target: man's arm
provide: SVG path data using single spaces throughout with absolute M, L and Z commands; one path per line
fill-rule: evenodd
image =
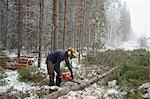
M 70 62 L 69 63 L 69 59 L 65 59 L 66 65 L 68 68 L 71 74 L 71 77 L 74 78 L 73 75 L 72 66 Z
M 60 63 L 60 59 L 58 58 L 55 64 L 55 70 L 58 75 L 61 75 Z

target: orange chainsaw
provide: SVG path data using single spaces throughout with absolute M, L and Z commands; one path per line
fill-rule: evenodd
M 64 74 L 63 72 L 60 78 L 64 81 L 72 81 L 73 80 L 70 73 L 66 72 Z
M 79 84 L 81 84 L 81 82 L 77 80 L 72 79 L 71 74 L 67 72 L 66 73 L 62 73 L 61 78 L 60 76 L 61 80 L 62 80 L 66 82 L 69 81 Z

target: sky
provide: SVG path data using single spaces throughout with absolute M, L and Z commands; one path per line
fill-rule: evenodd
M 131 16 L 131 24 L 132 28 L 135 33 L 136 36 L 138 37 L 143 36 L 150 37 L 150 0 L 123 0 L 126 1 L 127 5 L 128 8 Z

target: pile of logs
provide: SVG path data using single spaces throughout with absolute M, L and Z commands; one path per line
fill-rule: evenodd
M 0 67 L 2 67 L 6 69 L 14 69 L 12 70 L 18 69 L 22 69 L 20 68 L 26 67 L 32 65 L 34 61 L 33 57 L 20 56 L 22 57 L 16 57 L 8 58 L 10 57 L 0 58 L 0 64 L 1 62 Z

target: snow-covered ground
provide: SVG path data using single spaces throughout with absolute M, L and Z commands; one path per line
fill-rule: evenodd
M 117 47 L 119 48 L 127 50 L 131 50 L 138 49 L 140 48 L 140 44 L 138 44 L 136 40 L 134 41 L 133 40 L 125 42 L 119 46 Z
M 131 39 L 133 40 L 129 40 L 115 45 L 111 46 L 110 45 L 106 45 L 106 49 L 114 50 L 119 49 L 129 50 L 133 50 L 140 49 L 141 48 L 140 41 L 137 39 Z M 145 41 L 145 45 L 144 49 L 145 49 L 150 51 L 150 39 L 148 39 Z M 142 48 L 143 48 L 143 47 L 142 46 Z
M 4 93 L 9 93 L 7 94 L 13 95 L 21 92 L 22 93 L 27 93 L 27 91 L 30 95 L 26 98 L 28 99 L 32 99 L 35 98 L 33 99 L 37 98 L 37 96 L 34 92 L 42 89 L 48 89 L 49 86 L 45 85 L 46 86 L 35 86 L 35 84 L 34 83 L 30 83 L 20 82 L 18 79 L 18 75 L 19 75 L 17 71 L 10 70 L 6 69 L 7 70 L 4 70 L 6 77 L 4 79 L 6 82 L 6 84 L 2 86 L 0 86 L 0 96 Z M 34 65 L 36 65 L 37 67 L 38 61 L 37 56 L 32 54 L 28 54 L 27 52 L 22 52 L 21 55 L 24 56 L 34 56 L 34 61 L 35 59 Z M 47 74 L 47 68 L 45 63 L 45 59 L 47 58 L 43 57 L 41 63 L 41 68 L 45 74 L 46 72 Z M 9 57 L 15 57 L 18 55 L 14 54 L 17 52 L 12 51 L 14 52 L 6 51 L 7 50 L 3 51 L 3 55 L 4 54 Z M 72 61 L 72 65 L 74 69 L 76 69 L 80 68 L 80 66 L 77 61 L 79 59 L 73 59 Z M 64 62 L 62 62 L 61 65 L 64 65 Z M 32 94 L 34 93 L 34 95 Z
M 102 86 L 99 84 L 95 83 L 90 86 L 85 88 L 85 89 L 77 91 L 70 91 L 67 95 L 59 97 L 58 99 L 124 99 L 125 95 L 129 93 L 125 90 L 127 89 L 121 90 L 120 90 L 119 86 L 117 84 L 117 80 L 112 80 L 114 81 L 109 81 L 107 86 Z M 140 85 L 138 89 L 141 94 L 143 98 L 149 99 L 150 97 L 150 83 L 145 83 L 141 85 L 141 87 Z
M 33 96 L 33 92 L 37 90 L 39 90 L 43 87 L 40 86 L 35 86 L 35 85 L 34 83 L 30 83 L 20 82 L 18 79 L 18 75 L 19 75 L 17 71 L 16 69 L 16 71 L 5 69 L 4 72 L 6 77 L 4 79 L 6 82 L 7 83 L 2 86 L 0 86 L 0 96 L 7 93 L 10 95 L 14 95 L 18 93 L 21 93 L 26 94 L 27 92 L 32 95 L 28 96 L 33 98 L 30 99 L 33 99 L 34 96 L 34 98 L 38 96 L 35 94 Z M 6 55 L 8 57 L 15 57 L 18 55 L 14 54 L 17 52 L 13 51 L 10 51 L 12 52 L 5 50 L 1 52 Z M 21 55 L 24 56 L 28 54 L 26 53 L 28 52 L 22 52 Z M 31 54 L 27 55 L 29 56 L 29 55 L 31 56 L 35 56 Z M 43 86 L 44 87 L 47 87 L 45 86 L 47 85 Z M 43 63 L 42 65 L 44 65 Z
M 41 87 L 42 86 L 34 86 L 34 84 L 33 83 L 29 83 L 21 82 L 18 80 L 18 72 L 16 71 L 9 70 L 5 70 L 6 78 L 5 77 L 6 85 L 2 86 L 0 86 L 0 95 L 4 94 L 2 93 L 7 93 L 13 95 L 13 94 L 17 94 L 18 92 L 25 93 L 27 92 L 31 94 L 26 98 L 30 99 L 37 98 L 36 92 L 35 94 L 34 91 L 37 91 L 43 88 L 47 89 L 48 85 L 47 87 L 46 85 Z M 86 76 L 86 72 L 84 71 L 85 72 L 81 72 L 82 68 L 81 70 L 81 66 L 82 65 L 78 64 L 78 58 L 74 59 L 73 58 L 71 62 L 73 67 L 74 73 L 78 74 L 80 74 L 75 76 L 81 76 L 81 74 L 85 74 Z M 47 73 L 47 68 L 45 62 L 45 58 L 46 60 L 45 56 L 43 59 L 42 57 L 41 67 L 44 71 L 42 72 Z M 12 57 L 16 57 L 16 54 L 12 53 L 14 52 L 4 51 L 4 53 L 7 53 L 7 56 Z M 69 86 L 69 83 L 61 82 L 63 83 L 62 88 L 65 87 Z M 34 65 L 37 65 L 38 64 L 37 60 L 38 60 L 36 56 L 35 59 Z M 64 62 L 61 63 L 62 68 L 66 68 L 67 69 L 64 65 Z
M 58 99 L 102 99 L 100 98 L 104 99 L 102 98 L 107 99 L 115 99 L 113 98 L 117 99 L 115 98 L 119 99 L 123 99 L 123 98 L 127 93 L 126 91 L 122 91 L 122 93 L 119 89 L 119 86 L 116 85 L 116 80 L 114 80 L 109 82 L 108 81 L 108 86 L 103 86 L 99 85 L 96 83 L 92 84 L 91 86 L 86 88 L 82 90 L 76 91 L 70 91 L 67 95 L 59 97 Z
M 17 79 L 18 75 L 17 71 L 7 70 L 6 69 L 5 73 L 7 77 L 6 76 L 5 80 L 7 84 L 4 86 L 0 86 L 0 93 L 2 93 L 3 91 L 3 93 L 8 91 L 9 89 L 13 87 L 14 90 L 25 92 L 26 90 L 30 90 L 36 87 L 33 87 L 30 85 L 23 82 L 19 82 Z
M 123 99 L 124 95 L 128 94 L 127 93 L 126 91 L 120 91 L 119 86 L 117 86 L 116 82 L 118 81 L 114 80 L 109 82 L 107 86 L 103 86 L 99 84 L 95 83 L 88 87 L 82 90 L 76 91 L 71 91 L 66 95 L 58 98 L 61 99 L 97 99 L 104 97 L 102 98 L 106 99 L 113 99 L 117 97 L 119 99 Z M 0 97 L 3 93 L 7 93 L 13 95 L 19 92 L 24 93 L 29 93 L 29 96 L 25 98 L 28 99 L 37 99 L 39 98 L 35 92 L 36 91 L 43 89 L 45 89 L 42 91 L 46 91 L 46 88 L 47 90 L 49 86 L 46 85 L 42 86 L 34 86 L 34 84 L 32 83 L 26 83 L 18 81 L 18 72 L 16 71 L 9 70 L 5 70 L 6 78 L 5 77 L 6 83 L 6 85 L 2 86 L 0 86 Z M 73 59 L 72 62 L 73 69 L 75 74 L 79 74 L 75 76 L 77 77 L 75 78 L 84 78 L 86 75 L 87 79 L 83 79 L 85 80 L 82 82 L 86 81 L 92 77 L 96 75 L 97 75 L 96 71 L 103 72 L 100 70 L 107 69 L 109 68 L 105 67 L 106 68 L 99 67 L 99 68 L 96 66 L 88 67 L 88 70 L 86 67 L 82 67 L 79 63 L 78 65 L 78 59 Z M 45 58 L 46 57 L 42 58 L 41 67 L 42 68 L 44 73 L 47 73 L 47 68 L 45 62 Z M 13 57 L 17 55 L 12 52 L 6 51 L 4 52 L 7 53 L 8 56 Z M 70 83 L 63 82 L 62 88 L 66 87 L 69 86 Z M 37 65 L 37 57 L 35 57 L 35 63 L 33 64 Z M 64 62 L 63 62 L 61 64 L 64 68 Z M 149 86 L 148 90 L 150 88 Z M 59 89 L 60 91 L 61 89 L 61 88 Z M 149 95 L 150 91 L 148 94 Z M 88 75 L 87 73 L 88 71 Z M 142 89 L 141 87 L 140 89 Z

